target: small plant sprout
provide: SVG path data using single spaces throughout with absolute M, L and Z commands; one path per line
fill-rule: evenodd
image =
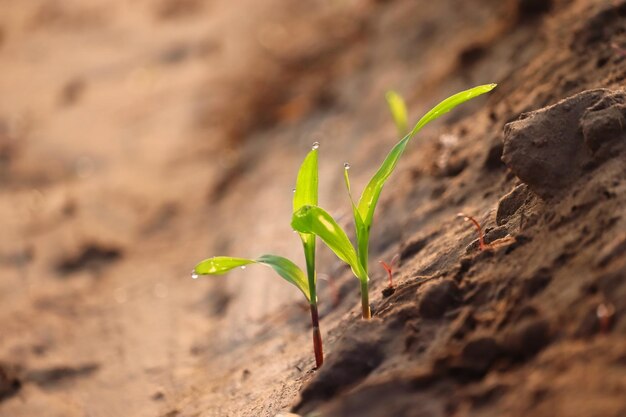
M 362 316 L 366 319 L 371 318 L 368 290 L 368 264 L 369 238 L 375 210 L 383 187 L 385 183 L 394 170 L 408 143 L 424 126 L 461 104 L 469 100 L 493 90 L 497 84 L 489 84 L 478 86 L 456 94 L 446 99 L 433 108 L 420 119 L 411 131 L 404 136 L 392 149 L 363 191 L 357 205 L 352 198 L 348 173 L 350 168 L 349 164 L 344 165 L 344 178 L 353 211 L 354 223 L 356 231 L 357 249 L 353 247 L 346 234 L 332 217 L 326 211 L 319 207 L 311 205 L 305 205 L 295 212 L 292 221 L 292 227 L 301 233 L 312 233 L 320 237 L 325 244 L 342 260 L 350 266 L 355 276 L 359 279 L 361 288 Z M 401 116 L 402 110 L 396 110 L 397 114 Z M 392 97 L 396 109 L 399 108 Z
M 323 362 L 323 351 L 321 333 L 319 325 L 319 317 L 317 305 L 316 278 L 315 258 L 316 252 L 316 237 L 312 234 L 299 233 L 303 246 L 305 258 L 307 273 L 308 286 L 310 293 L 309 299 L 312 325 L 314 350 L 316 360 L 316 364 L 319 369 Z M 316 205 L 318 201 L 318 156 L 319 142 L 314 142 L 311 150 L 300 167 L 296 181 L 296 186 L 293 198 L 293 211 L 294 213 L 302 207 L 306 205 Z
M 393 294 L 395 288 L 393 282 L 393 270 L 396 264 L 399 259 L 399 255 L 396 254 L 389 263 L 379 259 L 379 263 L 386 272 L 388 276 L 388 280 L 389 282 L 387 287 L 383 291 L 383 295 L 387 296 Z
M 481 251 L 491 249 L 491 247 L 485 243 L 483 230 L 480 224 L 474 217 L 467 215 L 463 213 L 457 213 L 457 217 L 463 218 L 464 221 L 472 223 L 476 229 L 478 235 L 479 249 Z
M 516 241 L 514 237 L 509 235 L 499 239 L 497 239 L 490 243 L 486 243 L 485 240 L 484 233 L 480 224 L 473 216 L 470 216 L 463 213 L 458 213 L 457 217 L 463 218 L 463 220 L 467 222 L 471 222 L 474 226 L 476 230 L 478 235 L 479 249 L 481 251 L 490 250 L 496 250 L 502 247 L 510 245 Z
M 316 239 L 314 234 L 299 233 L 303 245 L 306 263 L 306 274 L 296 265 L 291 261 L 283 257 L 272 255 L 263 255 L 256 259 L 237 258 L 220 256 L 207 259 L 197 264 L 192 272 L 192 278 L 196 278 L 200 275 L 220 275 L 238 267 L 244 268 L 251 264 L 262 264 L 270 267 L 284 279 L 294 285 L 302 292 L 309 304 L 313 331 L 313 342 L 316 365 L 318 369 L 323 363 L 323 351 L 317 303 L 315 263 Z M 318 153 L 319 143 L 315 142 L 300 168 L 297 178 L 293 198 L 293 207 L 294 211 L 298 210 L 303 206 L 317 205 L 318 191 Z
M 398 131 L 399 136 L 405 136 L 408 132 L 408 114 L 405 102 L 401 95 L 394 91 L 388 91 L 385 96 L 388 104 L 388 106 L 395 124 Z

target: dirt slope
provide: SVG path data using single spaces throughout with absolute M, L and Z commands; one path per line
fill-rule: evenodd
M 0 416 L 272 416 L 287 409 L 305 416 L 626 416 L 626 218 L 626 91 L 626 2 L 605 0 L 545 1 L 520 0 L 323 2 L 170 0 L 131 2 L 0 2 L 0 89 L 0 228 Z M 306 312 L 295 290 L 263 270 L 239 271 L 226 279 L 190 280 L 188 272 L 196 260 L 215 254 L 251 256 L 271 251 L 300 260 L 299 246 L 289 227 L 291 190 L 299 162 L 313 141 L 321 142 L 321 202 L 348 228 L 351 221 L 340 174 L 343 162 L 350 161 L 354 188 L 360 189 L 397 138 L 382 97 L 390 87 L 406 96 L 413 119 L 449 93 L 488 81 L 500 84 L 488 98 L 469 103 L 420 133 L 384 191 L 375 222 L 371 250 L 373 321 L 360 321 L 356 280 L 328 253 L 320 254 L 319 269 L 332 283 L 321 281 L 321 314 L 328 361 L 320 371 L 313 371 Z M 474 230 L 455 215 L 461 211 L 475 216 L 487 231 L 487 243 L 510 236 L 497 250 L 479 252 Z M 384 298 L 385 275 L 375 262 L 400 254 L 396 293 Z

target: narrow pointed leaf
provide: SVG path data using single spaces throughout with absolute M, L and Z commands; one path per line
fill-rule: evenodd
M 412 137 L 422 129 L 425 125 L 451 110 L 457 106 L 469 100 L 493 90 L 497 84 L 489 84 L 475 87 L 471 89 L 460 92 L 444 100 L 424 115 L 410 132 L 394 146 L 379 169 L 372 178 L 365 188 L 359 201 L 358 210 L 368 231 L 371 226 L 375 209 L 383 187 L 386 181 L 395 168 L 408 143 Z
M 256 262 L 250 259 L 230 257 L 220 256 L 215 257 L 204 260 L 197 264 L 193 272 L 199 275 L 220 275 L 228 272 L 238 267 L 245 266 Z
M 299 288 L 308 300 L 310 300 L 308 285 L 305 275 L 299 267 L 289 260 L 283 257 L 272 255 L 263 255 L 256 260 L 250 259 L 219 256 L 204 260 L 195 266 L 193 273 L 200 275 L 220 275 L 230 271 L 235 268 L 257 263 L 263 264 L 269 266 L 284 279 Z
M 297 177 L 293 201 L 293 210 L 294 212 L 304 205 L 317 205 L 318 201 L 318 150 L 313 148 L 307 155 L 300 167 Z
M 385 96 L 393 119 L 396 126 L 400 135 L 403 136 L 407 134 L 408 130 L 408 122 L 407 109 L 404 100 L 397 92 L 393 91 L 388 91 Z
M 318 150 L 315 148 L 308 153 L 299 170 L 296 181 L 296 186 L 293 201 L 293 212 L 305 205 L 317 205 L 318 201 Z M 307 272 L 308 286 L 313 304 L 317 301 L 316 290 L 315 260 L 315 253 L 316 239 L 314 234 L 299 233 L 303 246 L 305 257 Z
M 427 124 L 453 109 L 463 103 L 491 91 L 498 85 L 492 82 L 492 84 L 480 85 L 467 90 L 462 91 L 451 96 L 441 102 L 424 115 L 412 129 L 411 134 L 413 136 Z
M 367 262 L 367 247 L 363 248 L 363 244 L 367 244 L 369 237 L 369 233 L 368 229 L 365 225 L 357 206 L 355 204 L 351 193 L 351 189 L 348 171 L 350 170 L 344 167 L 344 180 L 348 193 L 353 212 L 353 217 L 355 226 L 356 236 L 358 244 L 357 249 L 357 256 L 366 274 L 368 269 Z
M 346 234 L 329 213 L 317 206 L 304 206 L 294 213 L 292 220 L 292 227 L 296 230 L 302 233 L 312 233 L 321 238 L 324 242 L 338 257 L 349 265 L 352 269 L 354 274 L 361 280 L 367 280 L 367 275 L 360 264 L 355 250 Z
M 348 168 L 344 168 L 344 180 L 347 190 L 351 205 L 353 210 L 353 214 L 355 222 L 356 229 L 358 234 L 359 225 L 363 225 L 363 222 L 357 207 L 354 202 L 351 192 L 351 187 L 349 177 Z

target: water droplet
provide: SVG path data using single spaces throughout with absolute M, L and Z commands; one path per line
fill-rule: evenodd
M 344 164 L 344 168 L 345 170 L 349 170 L 351 167 L 351 165 L 347 162 L 345 163 Z
M 194 271 L 192 271 L 191 274 L 191 278 L 194 279 L 198 279 L 199 277 L 199 275 Z
M 243 265 L 241 267 L 242 270 L 246 269 L 246 267 L 247 266 Z
M 312 145 L 312 150 L 315 150 L 319 148 L 320 144 L 320 143 L 316 141 L 316 143 L 315 141 Z
M 294 194 L 296 192 L 296 188 L 293 188 L 292 191 Z

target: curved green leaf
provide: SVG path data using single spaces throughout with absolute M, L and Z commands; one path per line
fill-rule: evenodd
M 303 271 L 298 266 L 288 259 L 283 257 L 266 254 L 258 258 L 257 262 L 270 266 L 284 279 L 298 287 L 309 301 L 311 301 L 308 282 Z
M 244 267 L 250 264 L 259 263 L 269 266 L 284 279 L 297 287 L 304 294 L 308 301 L 310 301 L 308 285 L 304 272 L 300 268 L 287 258 L 265 254 L 255 260 L 250 259 L 219 256 L 210 258 L 202 261 L 194 267 L 193 274 L 200 275 L 220 275 L 238 267 Z
M 496 83 L 477 86 L 467 90 L 462 91 L 451 96 L 444 100 L 434 107 L 422 117 L 414 127 L 410 133 L 412 137 L 427 124 L 453 109 L 463 103 L 491 91 L 498 86 Z
M 497 84 L 488 84 L 475 87 L 471 89 L 460 92 L 444 100 L 424 115 L 410 132 L 393 147 L 381 166 L 364 189 L 358 204 L 358 210 L 368 231 L 371 226 L 375 209 L 384 184 L 395 168 L 408 143 L 412 137 L 422 129 L 425 125 L 453 109 L 457 106 L 469 100 L 493 90 Z
M 406 105 L 404 99 L 397 92 L 393 91 L 388 91 L 385 95 L 392 117 L 400 135 L 401 136 L 405 135 L 408 131 L 408 118 Z
M 292 219 L 292 227 L 296 230 L 302 233 L 312 233 L 321 238 L 324 242 L 338 257 L 349 265 L 357 278 L 367 281 L 367 274 L 363 269 L 359 261 L 355 250 L 346 234 L 329 213 L 320 207 L 307 205 L 295 212 Z

